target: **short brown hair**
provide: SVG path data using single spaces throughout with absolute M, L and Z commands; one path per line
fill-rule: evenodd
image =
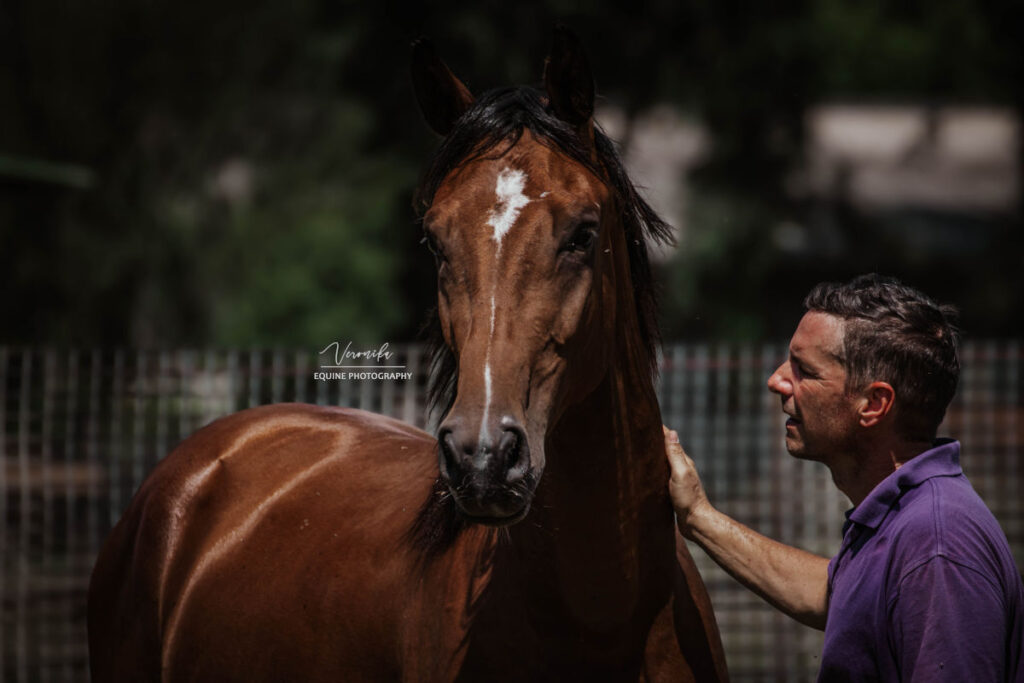
M 844 319 L 843 361 L 847 374 L 847 389 L 851 391 L 864 387 L 874 381 L 884 381 L 893 386 L 896 396 L 894 407 L 897 429 L 903 437 L 915 440 L 933 439 L 957 388 L 959 373 L 959 331 L 956 325 L 958 314 L 954 306 L 938 304 L 922 293 L 890 277 L 869 274 L 859 276 L 847 283 L 826 282 L 816 285 L 804 300 L 805 310 L 830 314 Z

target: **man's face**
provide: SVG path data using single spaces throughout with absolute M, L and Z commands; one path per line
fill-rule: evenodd
M 789 357 L 768 379 L 768 388 L 782 398 L 782 410 L 791 417 L 786 422 L 786 449 L 795 457 L 826 462 L 835 454 L 848 450 L 853 440 L 858 419 L 854 398 L 847 394 L 845 387 L 847 374 L 841 362 L 843 346 L 844 323 L 842 319 L 828 314 L 812 311 L 804 315 L 790 342 Z

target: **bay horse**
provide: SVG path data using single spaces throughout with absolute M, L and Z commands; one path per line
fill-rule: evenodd
M 575 37 L 559 28 L 544 70 L 544 88 L 502 88 L 475 99 L 424 40 L 413 45 L 413 82 L 428 124 L 445 137 L 418 189 L 425 240 L 436 259 L 438 294 L 432 399 L 444 416 L 435 437 L 393 419 L 357 410 L 283 403 L 251 409 L 215 421 L 184 441 L 148 476 L 100 553 L 90 583 L 88 617 L 92 681 L 312 681 L 719 681 L 727 678 L 724 657 L 708 596 L 684 544 L 675 543 L 660 414 L 653 383 L 657 338 L 647 241 L 667 238 L 667 228 L 635 191 L 609 139 L 593 123 L 594 86 L 587 60 Z

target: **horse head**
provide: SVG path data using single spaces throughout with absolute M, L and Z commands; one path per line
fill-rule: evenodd
M 422 112 L 433 129 L 445 137 L 419 189 L 424 240 L 436 259 L 438 295 L 436 326 L 443 342 L 436 357 L 434 394 L 446 412 L 437 432 L 441 482 L 466 520 L 493 525 L 510 525 L 526 516 L 545 466 L 545 438 L 566 407 L 592 392 L 607 372 L 619 326 L 642 327 L 648 344 L 653 336 L 653 311 L 642 312 L 640 324 L 629 274 L 638 267 L 649 275 L 643 229 L 666 229 L 634 192 L 609 140 L 593 125 L 594 86 L 587 58 L 573 35 L 558 29 L 544 70 L 544 90 L 522 87 L 497 89 L 475 99 L 425 41 L 414 45 L 413 80 Z

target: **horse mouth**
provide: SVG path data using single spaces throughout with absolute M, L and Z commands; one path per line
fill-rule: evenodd
M 529 505 L 526 505 L 518 512 L 508 516 L 504 516 L 500 517 L 487 515 L 481 516 L 470 514 L 462 510 L 462 513 L 467 522 L 484 526 L 495 527 L 503 527 L 510 526 L 519 522 L 527 516 L 529 509 Z
M 496 527 L 508 526 L 517 523 L 526 517 L 531 507 L 532 493 L 523 491 L 520 487 L 497 486 L 480 491 L 452 490 L 452 496 L 459 512 L 467 522 Z

